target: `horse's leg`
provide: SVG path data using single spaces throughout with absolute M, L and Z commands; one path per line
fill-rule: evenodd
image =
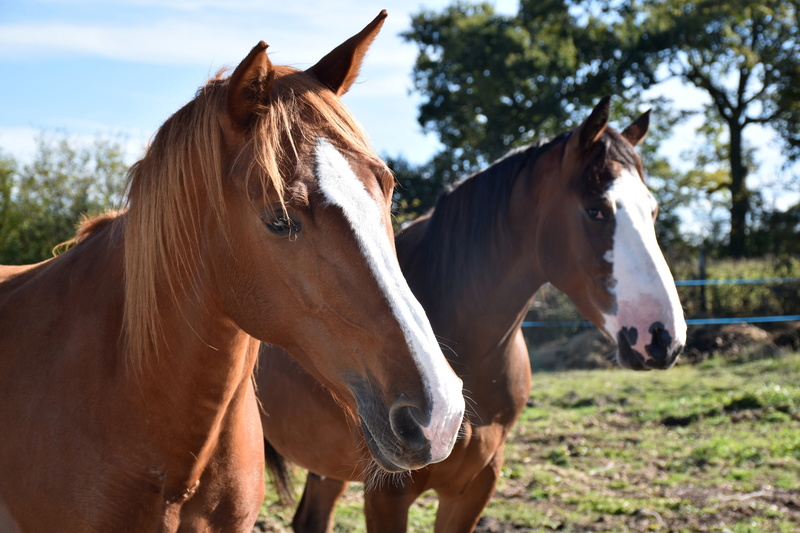
M 501 446 L 492 459 L 460 493 L 444 491 L 439 493 L 439 504 L 436 517 L 434 533 L 469 533 L 473 532 L 479 520 L 483 510 L 489 502 L 493 494 L 498 481 L 503 461 L 503 447 Z
M 401 482 L 395 484 L 391 482 L 377 489 L 366 490 L 364 497 L 364 507 L 368 533 L 405 533 L 407 529 L 408 514 L 411 504 L 426 490 L 427 470 L 413 472 L 413 477 L 404 477 Z
M 325 477 L 309 472 L 307 476 L 304 492 L 293 519 L 292 524 L 293 530 L 297 533 L 332 533 L 335 507 L 337 502 L 348 486 L 348 482 Z

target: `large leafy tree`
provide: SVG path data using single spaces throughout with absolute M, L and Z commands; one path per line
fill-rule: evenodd
M 415 87 L 423 97 L 418 119 L 425 130 L 436 132 L 445 148 L 429 162 L 417 168 L 399 167 L 398 178 L 411 169 L 416 182 L 430 180 L 435 188 L 464 177 L 506 153 L 509 149 L 543 137 L 554 135 L 579 124 L 602 95 L 615 94 L 613 116 L 623 127 L 647 107 L 660 108 L 643 150 L 649 170 L 659 184 L 666 185 L 674 173 L 668 163 L 656 149 L 678 117 L 669 111 L 664 102 L 643 102 L 639 88 L 619 74 L 617 66 L 625 57 L 619 51 L 634 38 L 618 31 L 604 1 L 582 2 L 558 0 L 521 0 L 517 15 L 497 14 L 490 4 L 455 3 L 440 12 L 424 11 L 413 17 L 411 28 L 403 37 L 417 45 L 419 53 L 414 70 Z M 664 205 L 675 206 L 687 193 L 679 187 L 672 186 L 659 199 Z M 677 218 L 661 219 L 662 238 L 679 239 Z M 400 203 L 413 207 L 425 203 L 408 194 L 416 189 L 399 190 Z
M 747 251 L 747 222 L 751 207 L 752 192 L 746 180 L 754 165 L 745 136 L 746 127 L 757 124 L 773 129 L 783 141 L 785 153 L 790 160 L 800 157 L 800 30 L 798 23 L 799 0 L 738 0 L 734 1 L 628 0 L 620 8 L 621 20 L 616 25 L 631 38 L 619 68 L 647 86 L 669 77 L 676 77 L 706 92 L 710 98 L 704 111 L 707 122 L 704 132 L 713 146 L 715 158 L 727 162 L 721 176 L 719 166 L 708 161 L 707 150 L 700 153 L 700 169 L 710 169 L 706 175 L 708 187 L 727 190 L 730 215 L 729 254 L 742 257 Z
M 712 147 L 697 151 L 697 170 L 680 177 L 654 149 L 645 149 L 649 173 L 664 178 L 659 195 L 673 202 L 696 192 L 725 193 L 730 219 L 729 252 L 735 256 L 744 254 L 751 195 L 746 178 L 754 166 L 743 132 L 750 123 L 772 127 L 782 137 L 789 158 L 800 156 L 800 54 L 797 18 L 797 1 L 753 0 L 688 2 L 681 0 L 521 0 L 517 15 L 498 15 L 489 4 L 456 3 L 439 12 L 424 11 L 414 17 L 405 38 L 417 44 L 419 53 L 414 72 L 415 88 L 424 96 L 418 119 L 425 129 L 436 132 L 445 148 L 439 155 L 436 170 L 444 183 L 484 165 L 510 148 L 542 135 L 550 135 L 576 124 L 603 93 L 617 94 L 614 116 L 623 122 L 642 109 L 641 92 L 673 76 L 708 92 L 711 102 L 704 111 L 708 123 L 702 132 Z M 661 102 L 657 114 L 672 123 L 681 110 Z M 656 147 L 668 130 L 647 139 L 650 147 Z
M 519 16 L 510 16 L 496 13 L 490 4 L 454 3 L 442 12 L 424 11 L 412 18 L 411 29 L 403 36 L 418 46 L 419 52 L 413 74 L 415 87 L 424 97 L 419 113 L 419 121 L 425 129 L 436 132 L 446 149 L 440 158 L 449 153 L 452 170 L 455 174 L 472 170 L 502 155 L 512 147 L 544 135 L 552 135 L 576 118 L 576 113 L 594 104 L 593 98 L 610 87 L 587 68 L 588 63 L 602 57 L 604 48 L 613 48 L 607 23 L 594 16 L 578 21 L 571 10 L 573 3 L 560 0 L 522 0 Z

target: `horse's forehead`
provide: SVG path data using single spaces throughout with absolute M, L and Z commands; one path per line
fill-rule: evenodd
M 645 184 L 642 175 L 636 168 L 627 166 L 617 162 L 612 162 L 611 169 L 615 177 L 612 182 L 607 193 L 608 197 L 618 208 L 623 207 L 629 211 L 634 212 L 638 212 L 644 215 L 649 215 L 656 207 L 656 202 L 654 197 Z
M 326 196 L 326 202 L 333 203 L 328 196 L 333 187 L 338 190 L 353 190 L 364 191 L 366 195 L 358 194 L 361 202 L 379 203 L 375 193 L 380 194 L 375 186 L 375 175 L 372 162 L 359 156 L 348 150 L 339 148 L 325 137 L 318 137 L 314 151 L 314 175 L 321 190 Z
M 388 193 L 390 196 L 393 183 L 392 175 L 379 159 L 365 154 L 359 150 L 353 150 L 336 145 L 326 137 L 320 135 L 317 139 L 314 149 L 313 166 L 312 173 L 319 186 L 324 179 L 334 180 L 343 187 L 357 187 L 365 189 L 369 196 L 380 203 Z

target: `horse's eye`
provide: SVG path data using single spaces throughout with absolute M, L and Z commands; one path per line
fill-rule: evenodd
M 586 210 L 587 214 L 591 220 L 601 221 L 605 219 L 605 216 L 601 210 L 597 208 L 588 208 Z
M 299 232 L 301 227 L 290 218 L 285 216 L 277 216 L 279 217 L 264 219 L 264 223 L 271 232 L 281 237 L 288 237 Z

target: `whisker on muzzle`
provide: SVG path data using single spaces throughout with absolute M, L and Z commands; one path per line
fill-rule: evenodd
M 364 491 L 379 490 L 383 487 L 393 486 L 398 487 L 404 486 L 404 479 L 411 476 L 411 472 L 407 471 L 399 472 L 388 472 L 384 470 L 373 460 L 364 458 L 362 465 L 364 465 L 362 469 L 363 475 Z

